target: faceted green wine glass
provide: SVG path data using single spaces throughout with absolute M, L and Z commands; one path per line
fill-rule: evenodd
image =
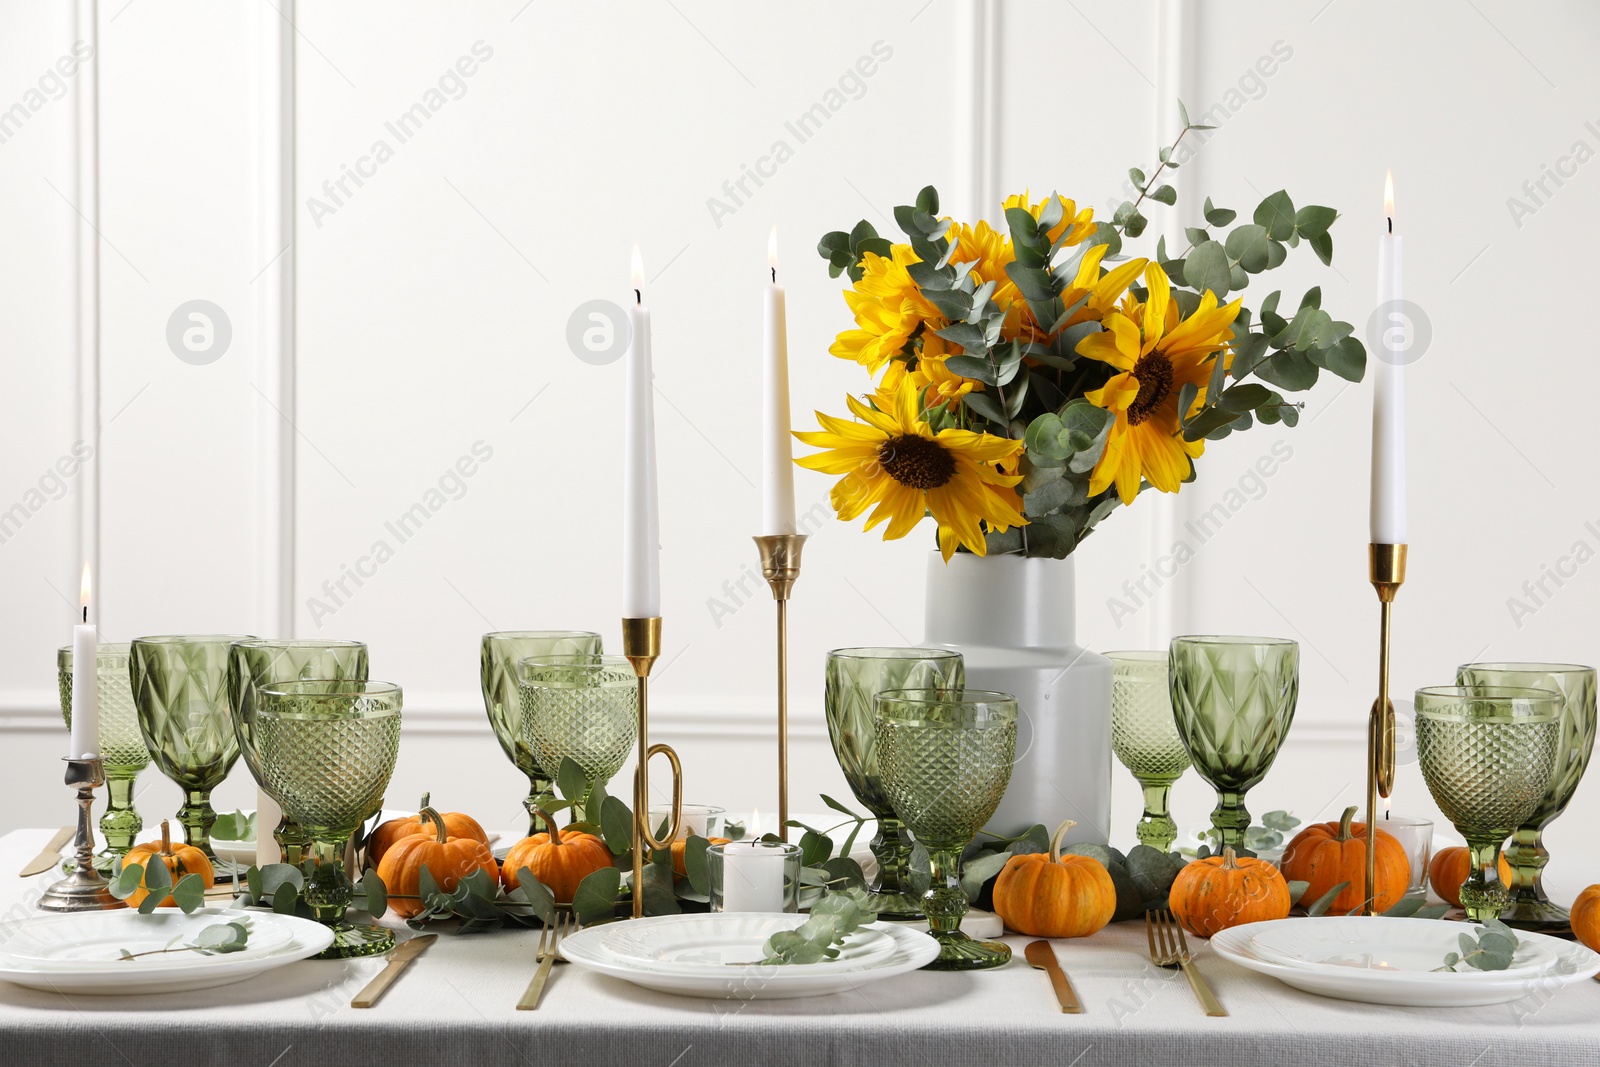
M 1243 801 L 1246 792 L 1265 777 L 1293 720 L 1298 692 L 1298 643 L 1288 639 L 1198 635 L 1173 638 L 1170 648 L 1169 687 L 1178 732 L 1198 774 L 1218 792 L 1218 803 L 1210 817 L 1217 834 L 1216 851 L 1228 846 L 1243 850 L 1250 817 Z
M 638 680 L 630 661 L 620 656 L 576 655 L 523 658 L 518 664 L 522 737 L 540 766 L 557 772 L 565 758 L 573 759 L 592 785 L 604 785 L 622 768 L 637 738 Z
M 1140 842 L 1165 852 L 1170 848 L 1178 833 L 1169 811 L 1170 788 L 1192 763 L 1179 735 L 1170 697 L 1168 651 L 1124 651 L 1105 653 L 1113 663 L 1112 710 L 1112 751 L 1140 784 L 1144 799 L 1144 812 L 1135 831 Z
M 1537 811 L 1550 789 L 1561 739 L 1563 698 L 1559 693 L 1541 689 L 1488 685 L 1421 688 L 1415 693 L 1415 730 L 1419 764 L 1428 788 L 1439 808 L 1466 839 L 1472 856 L 1472 871 L 1461 887 L 1460 901 L 1469 919 L 1479 922 L 1500 916 L 1508 901 L 1507 887 L 1500 881 L 1497 868 L 1502 842 Z
M 376 925 L 356 926 L 344 918 L 354 888 L 344 866 L 345 846 L 352 832 L 380 805 L 396 762 L 401 728 L 402 692 L 396 684 L 370 681 L 303 680 L 263 685 L 256 689 L 256 723 L 262 772 L 269 791 L 279 798 L 287 816 L 310 832 L 312 870 L 305 886 L 305 899 L 316 919 L 333 928 L 336 941 L 318 958 L 345 958 L 385 953 L 396 943 L 392 932 Z
M 932 882 L 922 901 L 932 934 L 940 943 L 940 954 L 927 968 L 938 970 L 969 970 L 1001 966 L 1010 959 L 1011 949 L 1003 943 L 979 941 L 959 931 L 968 903 L 958 881 L 962 850 L 995 812 L 1008 786 L 1016 747 L 1018 704 L 1010 694 L 952 688 L 890 691 L 878 694 L 876 715 L 877 753 L 882 782 L 897 816 L 929 851 Z
M 144 823 L 133 804 L 133 789 L 139 773 L 151 762 L 150 751 L 141 735 L 129 677 L 129 644 L 99 644 L 97 651 L 97 695 L 100 720 L 99 739 L 108 791 L 107 808 L 99 823 L 106 845 L 94 858 L 94 867 L 103 873 L 110 871 L 133 844 Z M 58 651 L 58 688 L 62 714 L 70 731 L 71 723 L 73 646 L 62 646 Z M 71 857 L 62 866 L 70 871 L 77 863 Z
M 877 833 L 870 845 L 878 870 L 868 889 L 872 895 L 868 906 L 883 919 L 919 919 L 923 915 L 910 881 L 911 835 L 895 814 L 879 770 L 876 734 L 876 697 L 882 691 L 904 689 L 960 689 L 965 683 L 962 654 L 948 649 L 864 647 L 834 650 L 827 654 L 825 700 L 827 722 L 835 756 L 854 795 L 877 819 Z
M 529 819 L 529 835 L 539 830 L 535 810 L 540 798 L 550 792 L 554 769 L 547 773 L 539 764 L 524 738 L 521 725 L 521 700 L 518 688 L 517 661 L 536 656 L 598 655 L 603 651 L 600 634 L 582 631 L 503 631 L 483 634 L 480 653 L 480 680 L 485 707 L 493 729 L 505 754 L 529 779 L 529 791 L 524 800 Z
M 184 791 L 185 801 L 177 814 L 187 843 L 202 850 L 213 863 L 219 880 L 230 880 L 237 871 L 235 865 L 217 860 L 210 842 L 210 830 L 217 816 L 209 801 L 212 790 L 224 780 L 239 755 L 239 744 L 228 703 L 226 678 L 231 645 L 253 639 L 247 635 L 176 636 L 141 637 L 131 643 L 129 669 L 141 733 L 158 768 Z
M 265 684 L 303 679 L 345 680 L 366 681 L 368 676 L 368 649 L 363 642 L 313 639 L 257 639 L 236 643 L 231 650 L 227 680 L 230 709 L 243 760 L 260 787 L 281 805 L 282 801 L 266 785 L 260 766 L 256 733 L 256 688 Z M 310 841 L 303 829 L 284 816 L 274 830 L 274 837 L 288 862 L 296 863 Z
M 1534 688 L 1559 692 L 1563 697 L 1560 737 L 1551 784 L 1535 811 L 1517 828 L 1503 854 L 1513 873 L 1508 907 L 1501 917 L 1508 924 L 1529 929 L 1569 929 L 1568 911 L 1550 900 L 1542 884 L 1542 873 L 1550 858 L 1541 838 L 1546 827 L 1563 813 L 1587 768 L 1596 735 L 1596 671 L 1593 667 L 1570 664 L 1520 662 L 1469 663 L 1457 669 L 1457 682 L 1461 685 L 1495 685 Z

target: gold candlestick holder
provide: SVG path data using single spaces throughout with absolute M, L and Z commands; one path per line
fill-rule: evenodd
M 778 778 L 778 812 L 780 840 L 787 842 L 789 838 L 788 775 L 787 647 L 787 603 L 800 572 L 801 557 L 807 534 L 759 535 L 753 538 L 760 552 L 763 576 L 768 581 L 776 606 L 777 638 Z
M 1389 696 L 1392 604 L 1406 576 L 1407 544 L 1369 544 L 1369 578 L 1378 595 L 1380 606 L 1379 691 L 1370 713 L 1368 729 L 1367 794 L 1365 869 L 1367 898 L 1363 909 L 1366 915 L 1376 915 L 1376 859 L 1378 798 L 1391 796 L 1395 772 L 1395 719 L 1393 703 Z
M 653 664 L 660 655 L 662 619 L 657 617 L 623 618 L 623 654 L 631 663 L 637 678 L 638 693 L 637 724 L 637 765 L 634 778 L 632 917 L 643 918 L 644 895 L 643 888 L 646 849 L 668 849 L 680 830 L 682 811 L 682 767 L 676 752 L 666 744 L 650 744 L 648 729 L 648 683 Z M 656 755 L 666 755 L 672 770 L 673 788 L 669 823 L 662 839 L 656 838 L 650 825 L 648 786 L 648 761 Z
M 111 894 L 109 884 L 93 866 L 94 842 L 92 812 L 95 789 L 104 784 L 104 768 L 101 758 L 68 758 L 64 784 L 77 790 L 78 817 L 75 841 L 75 870 L 45 890 L 37 905 L 40 909 L 61 912 L 122 909 L 126 904 Z

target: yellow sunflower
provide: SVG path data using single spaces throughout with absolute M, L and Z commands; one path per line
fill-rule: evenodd
M 1079 211 L 1074 201 L 1058 194 L 1056 198 L 1062 204 L 1063 212 L 1061 220 L 1046 234 L 1053 244 L 1071 227 L 1071 232 L 1066 242 L 1068 246 L 1079 244 L 1095 231 L 1092 206 Z M 1001 206 L 1006 210 L 1016 207 L 1026 208 L 1037 221 L 1050 198 L 1035 203 L 1030 201 L 1029 192 L 1025 192 L 1008 197 Z
M 1088 297 L 1083 306 L 1062 324 L 1062 329 L 1087 321 L 1101 321 L 1112 311 L 1128 287 L 1146 267 L 1148 260 L 1140 258 L 1127 261 L 1101 275 L 1101 261 L 1110 246 L 1102 244 L 1087 249 L 1081 258 L 1078 271 L 1073 281 L 1063 289 L 1061 296 L 1064 307 L 1070 307 L 1081 298 Z
M 926 390 L 922 402 L 924 408 L 929 409 L 960 403 L 967 393 L 984 391 L 984 384 L 978 380 L 962 377 L 949 370 L 945 362 L 949 355 L 960 353 L 960 347 L 931 334 L 924 337 L 916 368 L 906 375 L 919 391 Z M 889 385 L 889 377 L 886 373 L 884 385 Z
M 873 375 L 901 352 L 922 322 L 931 321 L 935 330 L 946 324 L 937 309 L 925 299 L 907 271 L 909 265 L 920 261 L 908 244 L 892 246 L 889 258 L 868 252 L 862 258 L 863 278 L 843 294 L 856 320 L 857 328 L 841 332 L 829 350 L 833 355 L 860 363 Z
M 930 512 L 938 525 L 938 546 L 947 561 L 959 545 L 980 556 L 986 553 L 984 524 L 997 531 L 1026 523 L 1015 488 L 1021 477 L 1001 470 L 1001 464 L 1015 464 L 1023 448 L 1022 442 L 954 428 L 934 432 L 920 417 L 918 389 L 908 378 L 891 394 L 878 394 L 881 410 L 848 396 L 848 406 L 860 423 L 816 413 L 822 431 L 796 432 L 798 440 L 828 450 L 794 460 L 800 467 L 843 476 L 831 491 L 831 502 L 840 520 L 849 521 L 872 509 L 864 528 L 869 530 L 887 520 L 884 540 L 903 538 Z
M 1196 311 L 1181 321 L 1168 278 L 1158 263 L 1145 268 L 1148 302 L 1141 304 L 1130 296 L 1121 309 L 1104 317 L 1105 330 L 1085 338 L 1076 348 L 1080 354 L 1108 363 L 1120 371 L 1100 389 L 1085 394 L 1090 403 L 1115 413 L 1115 422 L 1091 478 L 1089 492 L 1096 495 L 1114 482 L 1123 504 L 1131 504 L 1139 491 L 1141 477 L 1163 492 L 1177 492 L 1192 470 L 1192 458 L 1203 454 L 1204 440 L 1188 442 L 1181 435 L 1178 399 L 1184 385 L 1193 383 L 1199 391 L 1188 415 L 1204 403 L 1212 367 L 1209 355 L 1231 362 L 1232 323 L 1239 312 L 1239 300 L 1219 308 L 1215 294 L 1206 290 Z

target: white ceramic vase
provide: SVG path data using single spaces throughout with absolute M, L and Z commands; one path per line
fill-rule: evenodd
M 1111 662 L 1077 645 L 1075 637 L 1075 559 L 1030 558 L 1014 555 L 983 557 L 958 552 L 946 564 L 936 550 L 928 558 L 924 643 L 956 649 L 964 655 L 967 687 L 1012 693 L 1019 702 L 1017 757 L 1006 795 L 987 830 L 1011 837 L 1040 822 L 1052 830 L 1065 819 L 1076 820 L 1066 841 L 1107 843 L 1110 827 L 1111 787 Z

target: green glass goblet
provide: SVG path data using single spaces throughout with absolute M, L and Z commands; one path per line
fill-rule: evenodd
M 133 844 L 144 823 L 133 803 L 133 792 L 138 775 L 151 761 L 150 751 L 141 735 L 129 677 L 129 644 L 99 644 L 97 651 L 97 696 L 100 721 L 99 738 L 108 792 L 107 808 L 98 825 L 106 846 L 94 856 L 94 867 L 103 873 L 110 872 Z M 58 688 L 63 719 L 71 730 L 74 652 L 71 645 L 58 648 Z M 63 862 L 63 869 L 69 872 L 77 866 L 74 857 Z
M 922 919 L 918 895 L 912 888 L 910 878 L 911 834 L 897 817 L 882 781 L 877 751 L 876 696 L 883 691 L 905 689 L 959 689 L 965 685 L 964 664 L 961 653 L 946 649 L 879 647 L 860 647 L 829 651 L 826 663 L 825 710 L 832 746 L 844 776 L 857 800 L 877 818 L 877 832 L 870 845 L 878 869 L 869 886 L 869 906 L 885 920 Z
M 1503 852 L 1512 872 L 1508 906 L 1501 917 L 1507 924 L 1527 929 L 1570 930 L 1568 910 L 1550 900 L 1542 884 L 1542 873 L 1550 858 L 1541 838 L 1546 827 L 1564 812 L 1589 762 L 1596 734 L 1596 671 L 1593 667 L 1571 664 L 1523 662 L 1483 662 L 1459 666 L 1456 677 L 1459 685 L 1495 685 L 1543 689 L 1560 693 L 1563 698 L 1559 741 L 1551 785 L 1534 811 L 1515 831 Z
M 1459 894 L 1468 918 L 1479 922 L 1500 916 L 1508 901 L 1507 889 L 1497 871 L 1501 844 L 1533 815 L 1549 791 L 1561 742 L 1563 697 L 1555 691 L 1520 687 L 1477 685 L 1423 688 L 1415 693 L 1415 729 L 1419 767 L 1437 806 L 1467 840 L 1473 867 Z
M 1140 842 L 1164 852 L 1170 848 L 1178 833 L 1169 809 L 1170 789 L 1192 762 L 1179 734 L 1170 696 L 1168 651 L 1122 651 L 1105 653 L 1112 662 L 1112 750 L 1120 762 L 1135 776 L 1143 791 L 1144 811 L 1135 831 Z
M 1198 774 L 1218 792 L 1218 803 L 1210 817 L 1216 832 L 1215 851 L 1229 845 L 1242 851 L 1251 817 L 1244 804 L 1245 793 L 1265 777 L 1293 720 L 1298 694 L 1298 644 L 1290 639 L 1196 635 L 1173 638 L 1170 647 L 1169 688 L 1178 732 Z
M 523 735 L 521 723 L 521 699 L 518 687 L 517 662 L 528 657 L 602 654 L 602 640 L 599 634 L 583 631 L 558 630 L 554 631 L 503 631 L 483 634 L 480 652 L 480 681 L 486 712 L 505 756 L 529 779 L 529 790 L 523 802 L 529 818 L 529 836 L 539 831 L 536 809 L 541 797 L 550 794 L 554 768 L 547 772 L 538 762 Z
M 558 772 L 564 759 L 573 759 L 593 786 L 603 786 L 621 770 L 637 739 L 638 681 L 631 663 L 622 656 L 576 655 L 525 658 L 518 663 L 522 736 L 539 766 Z M 573 812 L 575 818 L 588 797 L 587 792 Z
M 131 643 L 129 665 L 130 679 L 141 732 L 156 766 L 184 792 L 185 800 L 177 815 L 187 844 L 200 849 L 213 863 L 219 881 L 230 881 L 239 870 L 235 865 L 216 859 L 209 835 L 217 814 L 210 804 L 210 792 L 225 779 L 240 753 L 228 700 L 226 679 L 231 645 L 253 639 L 248 635 L 177 635 L 138 638 Z
M 262 771 L 270 791 L 279 797 L 286 815 L 307 830 L 311 838 L 311 870 L 303 892 L 314 917 L 334 930 L 335 942 L 318 958 L 348 958 L 385 953 L 396 943 L 392 932 L 376 925 L 358 926 L 345 919 L 354 888 L 344 865 L 346 843 L 359 825 L 380 804 L 395 766 L 401 730 L 402 690 L 395 684 L 374 681 L 302 680 L 262 685 L 256 689 L 256 722 Z
M 883 784 L 897 816 L 929 851 L 932 880 L 921 904 L 932 934 L 940 943 L 940 953 L 927 969 L 966 970 L 998 967 L 1010 960 L 1011 949 L 1002 942 L 977 941 L 959 930 L 968 905 L 958 880 L 962 850 L 993 815 L 1006 791 L 1015 757 L 1018 707 L 1015 697 L 1002 693 L 951 688 L 889 691 L 878 694 L 876 706 L 877 757 Z
M 242 758 L 257 783 L 281 808 L 282 802 L 267 785 L 261 770 L 256 731 L 256 689 L 265 684 L 305 679 L 366 681 L 368 676 L 368 648 L 363 642 L 315 639 L 256 639 L 235 643 L 231 649 L 227 679 L 230 709 Z M 285 814 L 272 833 L 287 861 L 297 865 L 310 840 L 303 828 L 289 820 Z

